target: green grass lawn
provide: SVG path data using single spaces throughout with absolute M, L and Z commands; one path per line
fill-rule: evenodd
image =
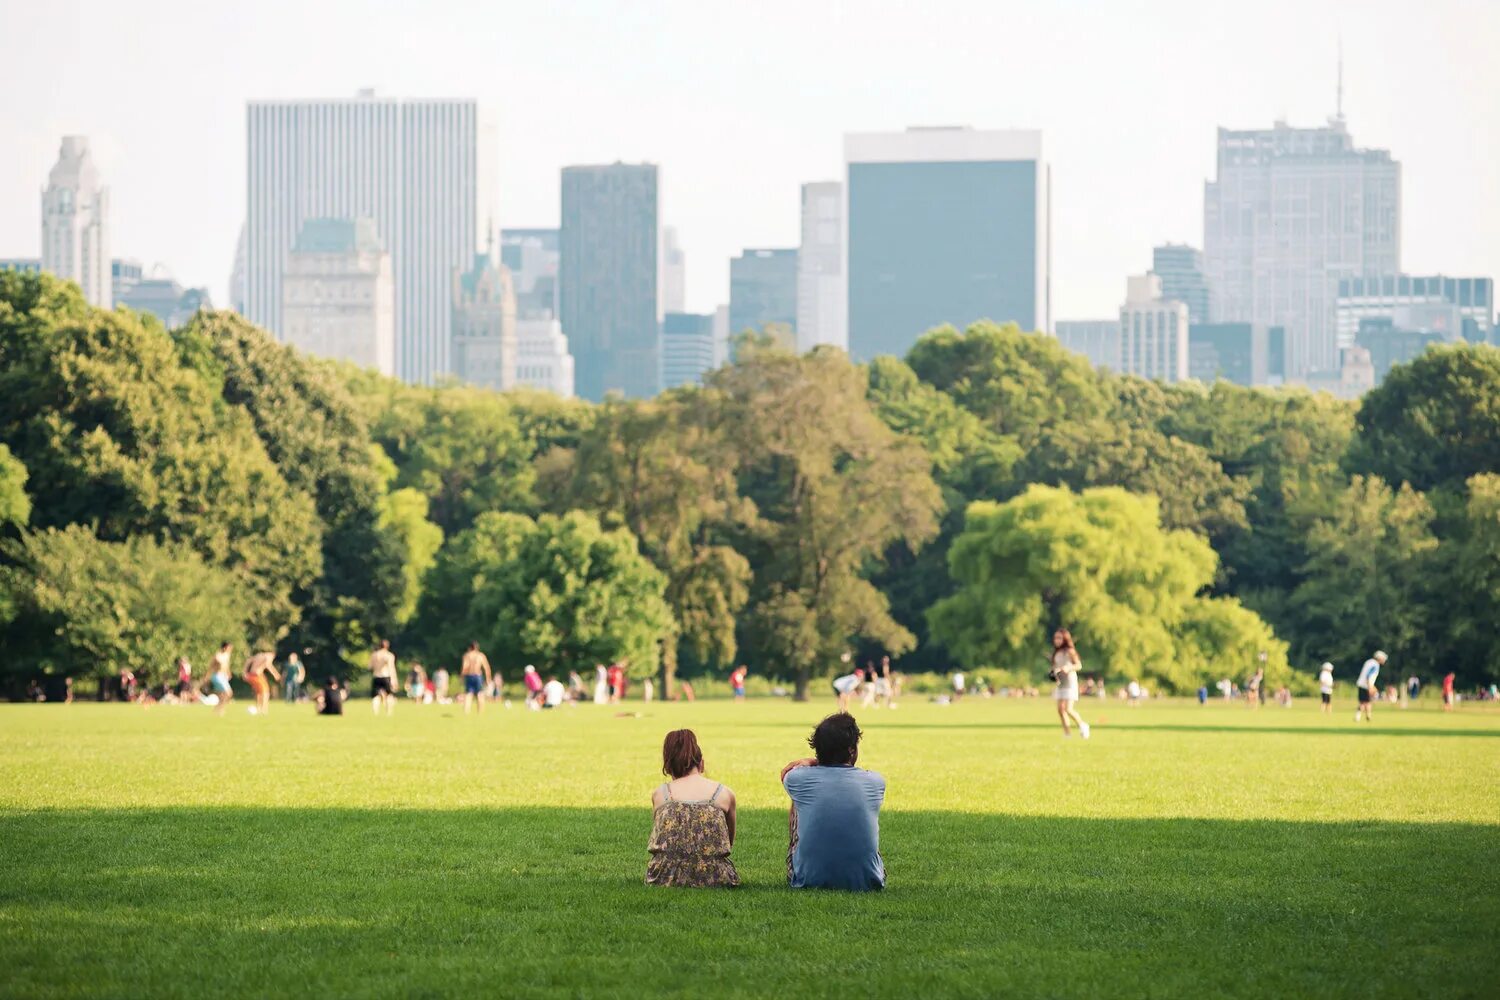
M 1290 711 L 1170 702 L 1142 708 L 1085 703 L 1095 738 L 1062 740 L 1049 701 L 968 701 L 948 708 L 910 700 L 896 712 L 865 711 L 862 762 L 889 779 L 881 836 L 890 888 L 867 896 L 785 889 L 785 800 L 775 776 L 832 701 L 629 705 L 639 719 L 592 706 L 543 714 L 492 707 L 481 717 L 402 703 L 393 719 L 373 718 L 362 700 L 341 720 L 277 705 L 269 717 L 250 717 L 239 701 L 223 719 L 200 707 L 0 706 L 0 993 L 7 996 L 438 995 L 1131 996 L 1500 996 L 1500 713 L 1377 708 L 1375 725 L 1355 727 L 1351 703 L 1324 717 L 1306 700 Z M 660 737 L 680 725 L 697 729 L 711 774 L 739 793 L 740 825 L 734 856 L 745 886 L 728 892 L 643 887 L 650 791 L 658 782 Z

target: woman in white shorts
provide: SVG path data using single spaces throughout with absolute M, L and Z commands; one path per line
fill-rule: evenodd
M 1070 633 L 1067 629 L 1058 629 L 1053 635 L 1053 651 L 1050 659 L 1053 677 L 1057 685 L 1054 696 L 1058 715 L 1065 738 L 1071 735 L 1070 723 L 1076 724 L 1083 739 L 1089 739 L 1090 728 L 1077 713 L 1076 706 L 1079 696 L 1077 673 L 1082 664 Z

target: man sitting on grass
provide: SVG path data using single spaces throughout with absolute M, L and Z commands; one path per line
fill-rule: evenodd
M 791 762 L 782 770 L 781 780 L 792 802 L 789 815 L 788 884 L 793 888 L 816 887 L 864 891 L 884 888 L 885 870 L 879 851 L 879 812 L 887 784 L 880 774 L 855 767 L 861 733 L 853 716 L 842 712 L 826 717 L 816 728 L 808 742 L 817 756 Z

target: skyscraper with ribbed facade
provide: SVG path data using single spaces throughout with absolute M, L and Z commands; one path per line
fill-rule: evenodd
M 1400 166 L 1386 150 L 1356 148 L 1341 116 L 1320 128 L 1294 128 L 1281 121 L 1268 130 L 1218 130 L 1217 178 L 1205 185 L 1204 248 L 1215 321 L 1285 326 L 1287 378 L 1298 382 L 1315 372 L 1329 372 L 1339 368 L 1336 305 L 1340 278 L 1394 274 L 1400 272 Z
M 281 283 L 291 247 L 308 218 L 370 218 L 391 258 L 395 293 L 396 374 L 407 381 L 428 383 L 450 371 L 452 274 L 469 266 L 492 203 L 490 184 L 494 176 L 490 138 L 475 100 L 398 100 L 362 92 L 356 99 L 250 103 L 247 115 L 247 214 L 245 230 L 245 315 L 252 321 L 281 334 Z

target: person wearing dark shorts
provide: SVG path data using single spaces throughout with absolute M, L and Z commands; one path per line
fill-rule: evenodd
M 396 659 L 390 648 L 390 640 L 382 640 L 370 656 L 370 669 L 372 677 L 372 709 L 378 715 L 383 704 L 388 716 L 393 714 L 396 699 L 395 688 L 397 678 Z

